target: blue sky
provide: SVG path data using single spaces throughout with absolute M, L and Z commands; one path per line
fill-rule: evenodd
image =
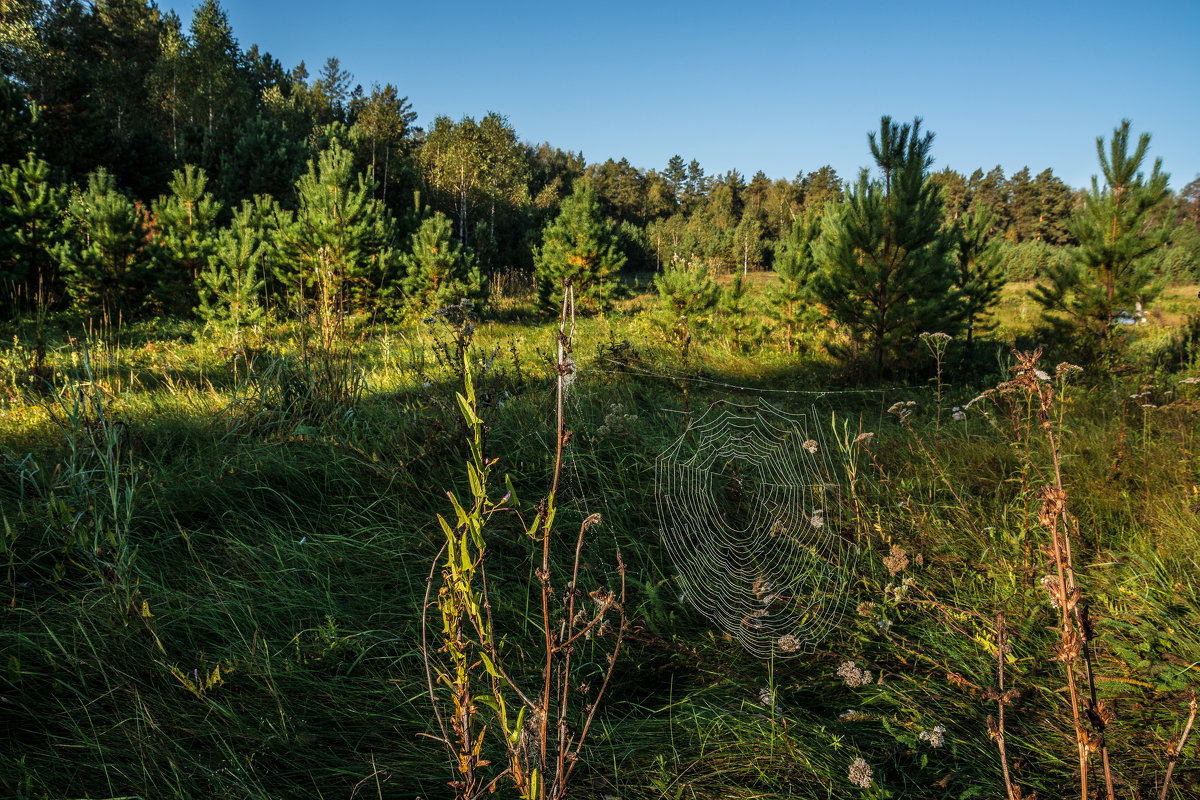
M 1048 166 L 1071 186 L 1085 186 L 1098 169 L 1094 142 L 1128 117 L 1136 133 L 1152 133 L 1151 157 L 1160 156 L 1176 190 L 1200 173 L 1200 1 L 1148 0 L 1141 2 L 873 2 L 624 2 L 324 2 L 308 0 L 224 0 L 223 5 L 243 50 L 256 43 L 290 68 L 303 59 L 314 76 L 327 57 L 336 56 L 359 84 L 392 83 L 409 98 L 422 126 L 443 114 L 456 119 L 496 111 L 507 116 L 520 138 L 582 152 L 589 162 L 625 157 L 636 166 L 661 169 L 673 153 L 698 160 L 710 175 L 735 168 L 748 177 L 760 169 L 776 179 L 831 164 L 846 178 L 870 162 L 865 138 L 885 112 L 904 122 L 918 115 L 935 135 L 934 170 L 948 166 L 965 173 L 1000 164 L 1008 175 L 1027 164 L 1035 174 Z M 160 2 L 189 22 L 195 2 Z

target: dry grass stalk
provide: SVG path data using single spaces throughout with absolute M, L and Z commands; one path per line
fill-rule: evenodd
M 1190 713 L 1183 732 L 1177 744 L 1173 738 L 1168 747 L 1169 764 L 1159 796 L 1160 800 L 1166 800 L 1174 770 L 1177 762 L 1185 746 L 1196 717 L 1198 704 L 1195 689 L 1190 689 L 1189 709 Z
M 1053 465 L 1053 484 L 1046 484 L 1041 491 L 1042 502 L 1038 515 L 1039 523 L 1052 535 L 1048 550 L 1055 566 L 1057 580 L 1045 583 L 1061 615 L 1059 643 L 1054 648 L 1056 659 L 1062 661 L 1066 672 L 1080 771 L 1080 796 L 1085 800 L 1089 799 L 1088 784 L 1089 762 L 1092 753 L 1100 752 L 1108 800 L 1115 800 L 1105 734 L 1106 725 L 1116 716 L 1108 705 L 1097 699 L 1089 646 L 1092 630 L 1087 608 L 1075 578 L 1071 544 L 1072 520 L 1067 509 L 1067 495 L 1063 487 L 1058 442 L 1050 416 L 1055 394 L 1050 376 L 1037 366 L 1043 350 L 1039 348 L 1032 352 L 1015 352 L 1018 364 L 1012 368 L 1015 377 L 994 390 L 1000 394 L 1016 394 L 1024 397 L 1046 438 Z M 1083 662 L 1084 675 L 1078 675 L 1077 662 Z M 1086 698 L 1081 685 L 1085 680 L 1088 686 Z M 1084 720 L 1086 716 L 1094 732 L 1089 732 Z
M 1008 800 L 1036 800 L 1036 793 L 1028 797 L 1024 796 L 1019 787 L 1013 783 L 1010 774 L 1007 756 L 1005 729 L 1005 707 L 1019 697 L 1019 692 L 1014 689 L 1005 690 L 1005 655 L 1011 651 L 1007 642 L 1008 636 L 1004 611 L 999 611 L 996 620 L 998 676 L 998 690 L 988 690 L 988 698 L 997 701 L 997 718 L 988 717 L 989 734 L 997 744 L 1000 756 L 1003 777 Z

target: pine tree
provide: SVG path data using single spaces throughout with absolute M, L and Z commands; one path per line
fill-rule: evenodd
M 1068 223 L 1069 232 L 1079 241 L 1073 264 L 1048 270 L 1047 282 L 1039 284 L 1032 295 L 1047 313 L 1064 314 L 1079 329 L 1086 330 L 1102 341 L 1106 341 L 1113 324 L 1123 310 L 1132 309 L 1137 302 L 1148 303 L 1157 295 L 1151 261 L 1145 258 L 1169 239 L 1171 215 L 1157 225 L 1152 222 L 1152 212 L 1169 197 L 1168 174 L 1161 171 L 1162 159 L 1157 159 L 1148 178 L 1140 171 L 1150 143 L 1150 134 L 1142 134 L 1134 151 L 1129 153 L 1131 123 L 1126 119 L 1114 130 L 1107 155 L 1103 137 L 1097 137 L 1097 152 L 1104 178 L 1103 186 L 1094 176 L 1091 190 Z
M 744 350 L 748 336 L 754 329 L 758 316 L 752 312 L 752 302 L 748 297 L 748 288 L 742 275 L 735 272 L 729 286 L 722 289 L 719 294 L 718 306 L 725 325 L 731 336 L 733 345 L 740 350 Z
M 1009 217 L 1010 223 L 1007 234 L 1007 239 L 1015 244 L 1035 238 L 1037 234 L 1037 224 L 1040 208 L 1037 186 L 1031 178 L 1029 168 L 1025 167 L 1011 175 L 1008 183 L 1009 193 Z
M 961 301 L 953 288 L 954 270 L 948 253 L 949 237 L 940 231 L 943 210 L 937 186 L 926 180 L 933 134 L 920 135 L 920 120 L 900 126 L 884 115 L 878 137 L 873 132 L 869 138 L 873 156 L 884 177 L 871 181 L 865 169 L 844 204 L 826 216 L 813 252 L 820 269 L 813 283 L 816 297 L 848 331 L 856 352 L 865 347 L 875 374 L 883 373 L 903 350 L 912 348 L 918 335 L 925 331 L 956 332 L 961 320 Z
M 677 154 L 671 157 L 664 172 L 664 176 L 669 185 L 677 203 L 682 202 L 682 194 L 687 178 L 687 172 L 683 158 Z
M 11 296 L 34 297 L 41 293 L 46 297 L 57 289 L 57 261 L 53 251 L 62 244 L 61 217 L 65 206 L 66 194 L 65 189 L 50 181 L 50 166 L 30 151 L 23 160 L 13 165 L 0 164 L 0 226 L 0 308 L 4 307 Z
M 391 216 L 378 201 L 371 198 L 373 183 L 369 176 L 354 172 L 352 154 L 335 138 L 316 160 L 309 160 L 307 172 L 296 183 L 299 204 L 293 219 L 282 221 L 278 237 L 286 254 L 275 274 L 287 288 L 310 298 L 321 297 L 335 304 L 338 315 L 344 314 L 350 304 L 362 306 L 382 290 L 384 282 L 393 271 L 395 227 Z
M 484 280 L 472 252 L 454 240 L 451 221 L 439 212 L 424 219 L 417 231 L 412 234 L 410 252 L 399 257 L 405 276 L 401 281 L 408 306 L 419 312 L 446 307 L 467 298 L 479 306 L 483 298 Z
M 986 208 L 977 208 L 960 219 L 953 228 L 957 249 L 957 272 L 955 283 L 963 299 L 963 315 L 966 326 L 967 344 L 970 348 L 975 334 L 988 332 L 996 328 L 989 311 L 998 301 L 1005 279 L 1002 263 L 1001 240 L 990 235 L 995 227 L 994 219 Z
M 86 191 L 74 193 L 68 204 L 67 213 L 70 236 L 56 251 L 67 290 L 77 308 L 87 311 L 98 311 L 109 317 L 137 310 L 142 305 L 157 257 L 157 247 L 151 240 L 145 212 L 117 190 L 114 177 L 102 168 L 89 175 Z
M 700 322 L 704 314 L 715 307 L 720 297 L 720 287 L 710 278 L 706 266 L 701 262 L 678 259 L 666 264 L 661 272 L 655 276 L 654 283 L 659 295 L 661 305 L 671 321 L 672 327 L 683 357 L 687 357 L 695 326 Z
M 959 173 L 947 167 L 947 168 L 930 176 L 930 180 L 936 183 L 941 189 L 941 196 L 944 208 L 945 225 L 949 226 L 953 224 L 965 214 L 971 202 L 971 193 L 965 177 Z
M 777 280 L 767 288 L 767 314 L 786 330 L 785 342 L 788 354 L 793 353 L 793 336 L 796 328 L 816 322 L 818 311 L 812 293 L 811 283 L 817 269 L 811 248 L 820 235 L 822 216 L 814 211 L 807 211 L 794 219 L 787 238 L 779 244 L 774 264 Z
M 539 302 L 554 308 L 562 303 L 564 279 L 571 279 L 577 303 L 600 311 L 610 304 L 617 285 L 613 275 L 626 263 L 626 256 L 619 250 L 615 222 L 603 215 L 596 191 L 586 181 L 578 181 L 571 196 L 562 203 L 560 214 L 543 229 L 541 248 L 534 248 L 534 260 Z
M 235 215 L 229 228 L 220 229 L 213 252 L 209 255 L 207 267 L 198 275 L 199 306 L 194 310 L 206 322 L 231 325 L 236 339 L 242 327 L 260 322 L 266 317 L 260 298 L 265 284 L 264 265 L 269 246 L 258 220 L 255 203 L 243 200 L 242 207 Z
M 304 167 L 309 150 L 302 136 L 293 132 L 285 121 L 260 115 L 243 120 L 239 127 L 231 148 L 222 154 L 220 180 L 225 198 L 246 198 L 256 194 L 289 195 Z
M 1075 243 L 1067 228 L 1072 209 L 1072 193 L 1069 187 L 1053 173 L 1052 169 L 1045 169 L 1034 178 L 1034 185 L 1037 197 L 1037 218 L 1033 231 L 1034 238 L 1052 245 L 1064 245 Z
M 196 288 L 200 271 L 206 268 L 217 247 L 216 218 L 222 206 L 206 189 L 208 180 L 204 170 L 188 164 L 181 170 L 175 170 L 169 185 L 170 194 L 159 197 L 153 207 L 156 231 L 156 242 L 160 248 L 161 264 L 158 272 L 156 293 L 158 301 L 168 308 L 175 310 L 193 307 L 197 299 Z
M 842 179 L 831 165 L 825 165 L 804 177 L 800 186 L 803 196 L 803 208 L 820 212 L 830 203 L 838 203 L 842 201 L 844 195 Z
M 1010 222 L 1010 187 L 1001 165 L 997 165 L 985 174 L 978 168 L 969 179 L 968 186 L 971 196 L 969 210 L 973 211 L 982 207 L 990 212 L 1000 233 L 1004 233 L 1008 229 Z

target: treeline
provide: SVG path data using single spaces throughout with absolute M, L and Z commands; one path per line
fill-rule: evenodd
M 422 129 L 408 99 L 392 84 L 364 89 L 332 57 L 312 76 L 304 64 L 288 69 L 256 45 L 243 51 L 217 1 L 205 0 L 188 23 L 144 0 L 23 0 L 5 5 L 0 62 L 0 305 L 40 300 L 92 313 L 198 313 L 210 319 L 252 320 L 267 306 L 281 307 L 322 295 L 342 308 L 422 309 L 460 297 L 485 298 L 488 276 L 513 269 L 534 275 L 542 297 L 551 301 L 561 277 L 572 274 L 598 305 L 608 301 L 615 270 L 661 270 L 665 265 L 700 262 L 715 270 L 792 269 L 805 227 L 846 201 L 850 185 L 829 166 L 775 181 L 762 173 L 708 175 L 697 161 L 675 156 L 661 169 L 636 168 L 625 160 L 588 164 L 581 153 L 522 142 L 502 114 L 435 120 Z M 1074 191 L 1047 169 L 1035 175 L 1027 168 L 1008 176 L 999 167 L 965 176 L 948 169 L 924 176 L 939 192 L 943 227 L 987 211 L 986 239 L 998 241 L 1007 277 L 1036 278 L 1077 243 L 1068 223 L 1087 193 Z M 1178 227 L 1159 271 L 1186 278 L 1200 262 L 1196 224 L 1200 183 L 1194 181 L 1166 203 L 1193 224 Z

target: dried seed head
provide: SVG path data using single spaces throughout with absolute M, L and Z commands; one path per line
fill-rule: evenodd
M 944 726 L 938 725 L 931 729 L 920 732 L 919 739 L 928 743 L 931 748 L 939 748 L 943 746 L 946 729 Z
M 1039 512 L 1039 521 L 1043 527 L 1052 530 L 1056 527 L 1058 519 L 1066 507 L 1066 495 L 1064 491 L 1054 486 L 1046 485 L 1041 491 L 1043 502 Z
M 870 670 L 866 670 L 858 667 L 854 661 L 846 661 L 841 664 L 837 671 L 838 676 L 842 678 L 847 686 L 852 687 L 859 687 L 870 683 L 872 679 L 872 674 Z
M 852 764 L 849 771 L 849 781 L 854 785 L 860 788 L 867 789 L 871 787 L 873 779 L 873 771 L 869 764 L 862 758 L 858 756 Z
M 883 558 L 884 565 L 888 570 L 890 575 L 895 575 L 906 568 L 909 563 L 908 555 L 905 549 L 898 545 L 893 544 L 891 548 L 889 556 Z

